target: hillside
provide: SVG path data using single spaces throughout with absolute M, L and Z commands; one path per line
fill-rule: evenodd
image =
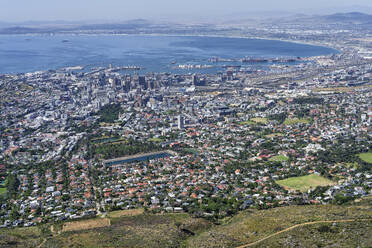
M 372 199 L 368 199 L 361 202 L 345 206 L 293 206 L 264 210 L 247 210 L 218 224 L 202 219 L 195 219 L 186 214 L 167 214 L 159 215 L 129 211 L 116 212 L 103 219 L 99 218 L 87 221 L 80 221 L 64 224 L 56 224 L 52 226 L 46 224 L 37 227 L 14 229 L 0 229 L 0 247 L 242 247 L 351 247 L 355 246 L 366 247 L 372 243 Z M 82 228 L 78 231 L 65 231 L 64 226 L 73 226 L 78 229 Z M 84 226 L 84 222 L 92 224 L 97 228 L 87 230 Z
M 352 12 L 348 13 L 338 13 L 330 15 L 324 16 L 323 15 L 323 19 L 332 22 L 350 22 L 367 23 L 371 23 L 372 21 L 372 15 L 362 13 L 358 12 Z
M 293 23 L 299 24 L 307 29 L 333 29 L 336 27 L 341 27 L 347 29 L 354 29 L 357 27 L 362 27 L 366 29 L 370 29 L 372 21 L 372 15 L 367 14 L 358 12 L 350 12 L 346 13 L 338 13 L 327 15 L 296 15 L 284 17 L 274 18 L 271 20 L 265 20 L 262 22 L 267 24 L 274 23 L 280 26 L 293 25 Z

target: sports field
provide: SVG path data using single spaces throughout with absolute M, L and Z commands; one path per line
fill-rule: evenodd
M 265 124 L 269 121 L 268 120 L 267 118 L 256 117 L 258 118 L 252 118 L 247 121 L 244 121 L 238 123 L 241 125 L 252 125 L 261 124 Z
M 239 122 L 239 125 L 253 125 L 256 123 L 252 121 L 242 121 L 244 122 Z
M 332 185 L 335 183 L 330 180 L 320 176 L 314 174 L 300 177 L 295 177 L 289 178 L 282 180 L 276 181 L 276 183 L 287 189 L 298 190 L 302 192 L 304 192 L 310 189 L 310 188 L 314 188 L 318 186 L 327 186 Z
M 359 158 L 368 163 L 372 163 L 372 152 L 368 153 L 362 153 L 358 155 L 359 157 Z
M 268 160 L 275 162 L 281 162 L 288 161 L 289 159 L 287 156 L 283 155 L 278 155 L 273 157 L 272 157 Z
M 267 118 L 262 118 L 256 117 L 258 118 L 253 118 L 249 120 L 256 123 L 265 124 L 268 122 Z
M 158 138 L 152 138 L 148 139 L 149 142 L 153 142 L 158 143 L 164 141 L 162 139 Z
M 271 133 L 273 134 L 269 134 L 264 137 L 268 138 L 280 137 L 285 136 L 281 133 Z
M 300 118 L 287 118 L 284 122 L 285 125 L 291 125 L 300 124 L 298 123 L 306 124 L 310 122 L 308 119 L 304 118 L 298 119 Z

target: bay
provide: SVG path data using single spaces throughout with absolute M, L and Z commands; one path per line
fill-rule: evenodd
M 287 58 L 317 56 L 337 53 L 337 50 L 325 47 L 281 41 L 256 39 L 215 37 L 181 36 L 144 36 L 138 35 L 130 36 L 108 35 L 40 35 L 34 36 L 20 35 L 12 36 L 3 34 L 0 38 L 0 73 L 21 73 L 75 66 L 93 67 L 102 66 L 106 67 L 111 64 L 115 66 L 138 66 L 143 67 L 142 73 L 155 72 L 188 73 L 188 72 L 213 73 L 220 71 L 220 67 L 185 70 L 176 67 L 180 64 L 194 65 L 198 64 L 205 65 L 216 65 L 208 61 L 212 56 L 227 59 L 248 57 L 261 58 L 268 58 L 283 57 Z M 229 65 L 236 65 L 237 63 L 223 62 Z M 256 67 L 265 65 L 252 65 Z

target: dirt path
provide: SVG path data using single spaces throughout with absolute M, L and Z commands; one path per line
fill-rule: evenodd
M 43 247 L 47 240 L 45 237 L 42 242 L 43 243 L 41 243 L 36 247 L 39 248 Z
M 309 225 L 319 224 L 330 223 L 338 223 L 357 222 L 372 221 L 372 219 L 347 219 L 345 220 L 335 220 L 323 221 L 305 222 L 307 223 L 298 224 L 280 231 L 265 237 L 252 243 L 251 243 L 236 247 L 237 248 L 242 248 L 251 247 L 256 245 L 268 239 L 281 234 L 297 228 Z
M 51 225 L 50 230 L 52 233 L 53 237 L 55 237 L 59 236 L 62 232 L 63 231 L 59 231 L 56 233 L 54 229 L 54 225 Z M 47 242 L 47 238 L 44 238 L 42 242 L 36 247 L 39 248 L 43 247 L 46 242 Z

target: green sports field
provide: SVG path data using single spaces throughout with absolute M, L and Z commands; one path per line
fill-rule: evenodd
M 360 159 L 368 163 L 372 163 L 372 152 L 368 153 L 362 153 L 358 155 Z
M 239 125 L 253 125 L 256 123 L 252 121 L 242 121 L 244 122 L 239 122 Z
M 289 159 L 287 156 L 283 155 L 278 155 L 273 157 L 272 157 L 268 160 L 275 162 L 281 162 L 288 161 Z
M 310 122 L 309 119 L 304 118 L 298 119 L 300 118 L 290 118 L 292 119 L 287 118 L 284 122 L 285 125 L 295 125 L 300 123 L 305 124 L 309 123 Z
M 249 120 L 256 123 L 265 124 L 269 121 L 268 120 L 267 118 L 262 118 L 258 117 L 256 118 L 252 118 Z
M 160 138 L 151 138 L 147 140 L 150 142 L 154 142 L 157 143 L 162 142 L 164 141 Z
M 298 190 L 302 192 L 304 192 L 311 188 L 314 188 L 318 186 L 327 186 L 332 185 L 335 183 L 330 180 L 320 176 L 313 174 L 312 175 L 308 175 L 306 176 L 289 178 L 282 180 L 276 181 L 276 183 L 282 186 L 282 187 L 294 190 Z

